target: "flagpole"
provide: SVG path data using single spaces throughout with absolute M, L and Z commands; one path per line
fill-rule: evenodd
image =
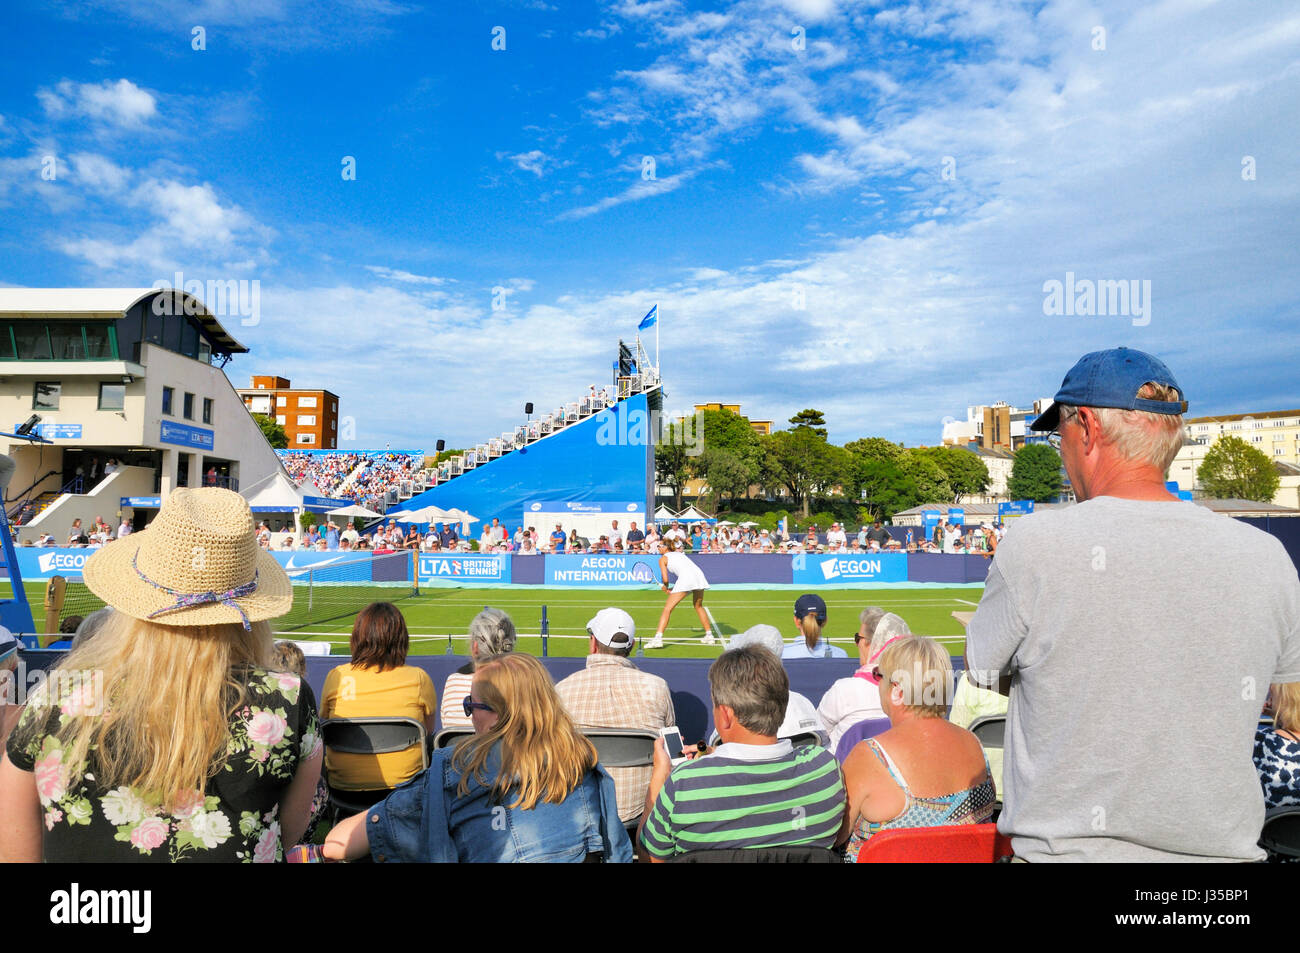
M 659 304 L 657 300 L 655 308 L 656 312 L 655 331 L 656 329 L 656 378 L 661 381 L 659 358 L 659 329 L 662 317 L 662 313 L 658 311 Z

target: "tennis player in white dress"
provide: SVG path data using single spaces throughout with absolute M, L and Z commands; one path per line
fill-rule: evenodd
M 644 646 L 649 649 L 663 648 L 663 633 L 674 608 L 689 594 L 705 632 L 702 644 L 711 645 L 715 642 L 710 621 L 704 607 L 704 591 L 710 586 L 702 571 L 681 551 L 682 541 L 674 536 L 669 536 L 662 539 L 659 544 L 660 557 L 659 564 L 662 581 L 661 588 L 668 594 L 654 638 Z M 670 591 L 668 583 L 670 573 L 677 578 Z

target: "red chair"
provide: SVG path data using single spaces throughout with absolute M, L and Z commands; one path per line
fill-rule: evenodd
M 858 854 L 858 863 L 992 863 L 1001 858 L 1011 856 L 1013 852 L 1010 839 L 999 833 L 996 824 L 986 823 L 977 825 L 951 825 L 921 828 L 896 829 L 884 831 L 871 837 Z

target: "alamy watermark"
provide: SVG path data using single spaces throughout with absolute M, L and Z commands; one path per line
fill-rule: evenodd
M 176 272 L 172 282 L 160 278 L 151 285 L 155 289 L 167 292 L 156 297 L 153 302 L 153 313 L 158 316 L 180 314 L 195 316 L 205 311 L 217 317 L 239 317 L 241 326 L 250 327 L 260 324 L 260 279 L 237 279 L 218 280 L 209 279 L 206 283 L 198 279 L 185 279 L 182 272 Z
M 0 704 L 27 705 L 36 708 L 57 704 L 65 716 L 98 716 L 104 712 L 104 680 L 102 670 L 55 669 L 49 672 L 43 669 L 28 669 L 26 662 L 19 658 L 16 670 L 0 670 Z
M 1042 289 L 1044 293 L 1043 314 L 1049 316 L 1129 316 L 1134 327 L 1145 327 L 1151 323 L 1151 279 L 1137 279 L 1076 279 L 1074 271 L 1066 271 L 1065 280 L 1049 279 L 1043 283 Z
M 668 445 L 683 446 L 687 456 L 700 456 L 704 449 L 703 410 L 690 413 L 666 414 L 656 410 L 643 411 L 635 409 L 622 413 L 607 409 L 601 412 L 595 441 L 602 446 L 625 446 Z

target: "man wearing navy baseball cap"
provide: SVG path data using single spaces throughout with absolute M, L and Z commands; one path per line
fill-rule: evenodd
M 978 610 L 968 625 L 967 662 L 986 685 L 1010 687 L 1000 830 L 1011 836 L 1017 857 L 1030 861 L 1258 860 L 1265 801 L 1252 759 L 1255 728 L 1269 684 L 1300 681 L 1300 578 L 1277 538 L 1169 494 L 1164 473 L 1183 443 L 1184 392 L 1165 363 L 1141 351 L 1119 348 L 1085 354 L 1067 374 L 1052 406 L 1030 426 L 1051 431 L 1080 504 L 1023 518 L 999 545 Z

